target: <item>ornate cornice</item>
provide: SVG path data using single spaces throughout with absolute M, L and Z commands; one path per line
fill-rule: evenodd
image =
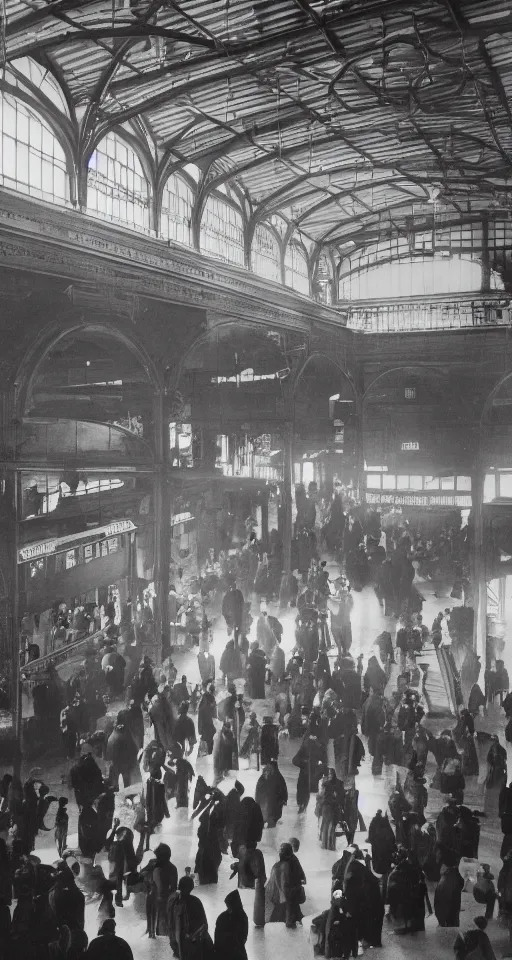
M 310 300 L 276 284 L 272 284 L 242 269 L 215 262 L 195 251 L 169 244 L 70 210 L 58 208 L 2 190 L 0 194 L 0 263 L 6 266 L 122 289 L 124 293 L 191 305 L 249 320 L 288 328 L 309 330 L 313 323 L 337 329 L 350 339 L 344 328 L 345 321 L 341 313 Z

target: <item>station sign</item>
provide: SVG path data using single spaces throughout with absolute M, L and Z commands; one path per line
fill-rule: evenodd
M 95 541 L 109 538 L 136 530 L 135 524 L 129 518 L 111 522 L 105 526 L 59 538 L 54 538 L 22 546 L 18 550 L 18 563 L 30 562 L 36 559 L 70 549 L 81 544 L 85 541 Z
M 420 443 L 415 441 L 413 442 L 401 442 L 401 451 L 419 451 L 420 447 Z

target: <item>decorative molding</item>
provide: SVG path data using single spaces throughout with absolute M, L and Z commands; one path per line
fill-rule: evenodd
M 341 313 L 273 284 L 242 269 L 215 262 L 194 250 L 176 246 L 70 210 L 50 207 L 41 202 L 0 191 L 0 264 L 62 277 L 122 288 L 124 293 L 189 304 L 236 317 L 286 328 L 309 330 L 312 323 L 326 325 L 348 339 L 353 336 L 345 329 L 345 319 Z

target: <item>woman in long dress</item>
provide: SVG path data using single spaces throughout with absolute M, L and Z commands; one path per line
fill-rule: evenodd
M 287 927 L 295 928 L 297 922 L 301 921 L 303 916 L 300 906 L 304 899 L 304 894 L 302 880 L 303 876 L 301 867 L 289 843 L 283 843 L 280 848 L 279 855 L 279 861 L 273 865 L 270 876 L 265 889 L 265 922 L 285 922 Z
M 246 841 L 246 843 L 240 846 L 238 852 L 239 859 L 237 864 L 233 864 L 232 868 L 238 873 L 238 885 L 240 889 L 255 889 L 253 916 L 253 922 L 256 927 L 263 927 L 265 923 L 265 884 L 267 879 L 263 854 L 257 847 L 255 841 Z
M 344 804 L 345 794 L 343 782 L 336 777 L 336 773 L 333 768 L 329 768 L 328 775 L 321 782 L 315 811 L 319 822 L 319 837 L 322 849 L 331 850 L 336 850 L 336 828 L 344 819 Z

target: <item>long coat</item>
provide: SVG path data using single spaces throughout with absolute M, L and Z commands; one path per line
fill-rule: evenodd
M 174 955 L 180 960 L 212 960 L 214 955 L 212 939 L 209 935 L 206 916 L 203 905 L 197 897 L 191 895 L 185 896 L 179 893 L 173 893 L 169 898 L 167 908 L 167 916 L 170 944 Z M 205 932 L 200 934 L 201 929 Z
M 234 834 L 233 844 L 237 843 L 241 846 L 247 843 L 257 843 L 261 841 L 263 832 L 264 820 L 260 805 L 252 797 L 243 797 L 240 802 L 238 808 Z
M 441 876 L 435 891 L 434 900 L 434 909 L 436 917 L 440 926 L 459 926 L 459 919 L 461 903 L 461 895 L 464 883 L 457 867 L 449 867 L 444 864 L 441 868 Z
M 213 762 L 215 777 L 218 781 L 223 778 L 226 772 L 232 769 L 235 769 L 233 755 L 235 752 L 235 741 L 231 729 L 223 726 L 215 733 L 213 748 Z
M 278 729 L 276 725 L 271 723 L 264 723 L 261 729 L 260 741 L 261 761 L 263 766 L 272 762 L 272 760 L 276 760 L 279 754 L 279 750 Z
M 261 809 L 264 821 L 270 827 L 274 827 L 282 815 L 283 806 L 287 804 L 288 798 L 288 792 L 284 778 L 277 767 L 277 765 L 269 764 L 264 769 L 256 784 L 255 799 Z
M 171 707 L 167 697 L 163 694 L 158 694 L 152 701 L 149 710 L 149 715 L 154 728 L 155 737 L 167 751 L 173 749 L 173 740 L 174 720 Z
M 369 826 L 368 833 L 368 841 L 371 845 L 372 849 L 372 864 L 374 872 L 381 875 L 388 873 L 391 868 L 393 858 L 396 848 L 396 843 L 394 834 L 388 819 L 387 815 L 377 814 L 372 820 Z
M 264 651 L 260 648 L 256 648 L 250 653 L 247 663 L 248 687 L 248 695 L 253 699 L 265 699 L 265 683 L 266 657 Z
M 238 890 L 230 891 L 226 899 L 226 904 L 231 906 L 231 910 L 224 911 L 217 917 L 214 942 L 216 957 L 220 960 L 247 960 L 247 954 L 245 946 L 248 934 L 248 918 L 243 908 Z

